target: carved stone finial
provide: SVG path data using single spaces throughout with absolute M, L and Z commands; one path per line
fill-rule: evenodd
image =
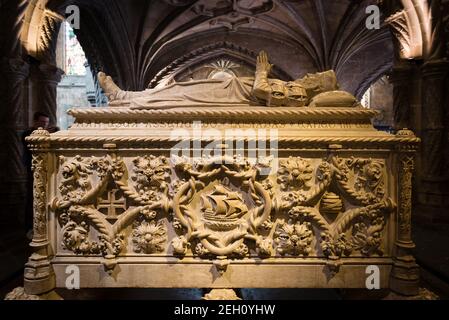
M 113 255 L 106 255 L 104 260 L 103 261 L 104 270 L 111 276 L 117 264 L 117 261 Z
M 396 136 L 400 136 L 402 137 L 406 136 L 408 137 L 415 136 L 414 132 L 413 131 L 408 129 L 409 128 L 404 128 L 400 130 L 396 133 Z
M 233 289 L 213 289 L 201 299 L 204 300 L 240 300 L 242 299 L 238 297 Z
M 29 148 L 37 150 L 38 149 L 44 149 L 49 146 L 50 140 L 50 135 L 49 131 L 46 130 L 41 127 L 37 128 L 39 129 L 34 130 L 30 136 L 26 137 L 25 141 L 27 142 Z
M 34 136 L 46 137 L 50 137 L 50 135 L 49 131 L 46 130 L 41 127 L 39 127 L 39 128 L 33 131 L 31 135 Z
M 219 256 L 218 259 L 213 262 L 213 263 L 220 275 L 223 275 L 226 271 L 228 267 L 230 264 L 230 260 L 226 259 L 226 256 Z

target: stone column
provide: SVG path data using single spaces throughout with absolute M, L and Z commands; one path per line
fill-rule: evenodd
M 393 85 L 393 105 L 394 127 L 398 130 L 404 128 L 413 128 L 412 124 L 413 115 L 413 111 L 411 108 L 411 91 L 414 74 L 414 65 L 406 61 L 401 61 L 394 66 L 390 79 L 390 80 Z
M 446 60 L 432 60 L 424 63 L 422 67 L 422 126 L 422 153 L 423 155 L 422 160 L 423 178 L 431 182 L 437 182 L 449 179 L 444 169 L 444 135 L 445 129 L 444 125 L 445 109 L 445 80 L 449 70 L 449 62 Z
M 8 211 L 12 208 L 17 217 L 24 209 L 24 200 L 26 184 L 26 173 L 22 159 L 23 155 L 23 145 L 21 139 L 21 134 L 27 125 L 25 122 L 26 118 L 23 106 L 23 84 L 29 74 L 29 65 L 21 59 L 15 59 L 3 58 L 0 62 L 0 72 L 2 80 L 2 92 L 0 95 L 1 107 L 1 125 L 2 129 L 0 134 L 2 147 L 0 151 L 0 164 L 3 168 L 2 172 L 6 175 L 2 177 L 1 192 L 6 200 L 2 205 Z
M 395 245 L 394 262 L 391 274 L 390 287 L 393 291 L 403 295 L 417 295 L 419 292 L 419 267 L 416 263 L 412 251 L 415 247 L 411 234 L 412 200 L 412 183 L 413 171 L 415 167 L 415 146 L 411 145 L 403 145 L 401 144 L 398 149 L 397 157 L 398 181 L 398 198 L 396 238 Z M 406 137 L 415 138 L 414 132 L 405 129 L 398 131 L 397 136 L 402 138 Z
M 36 87 L 38 91 L 38 110 L 42 111 L 46 113 L 50 116 L 50 126 L 55 126 L 57 122 L 57 86 L 60 81 L 64 71 L 60 69 L 54 65 L 46 64 L 41 64 L 37 67 L 36 74 Z
M 47 130 L 37 129 L 27 139 L 28 144 L 33 153 L 32 159 L 33 181 L 33 238 L 30 246 L 33 252 L 25 265 L 24 278 L 24 286 L 26 294 L 36 295 L 45 293 L 54 289 L 55 285 L 55 276 L 49 259 L 48 224 L 48 200 L 47 196 L 48 184 L 48 172 L 51 172 L 51 163 L 48 152 L 50 135 Z

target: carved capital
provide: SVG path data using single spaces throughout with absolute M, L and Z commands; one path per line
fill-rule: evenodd
M 38 68 L 37 77 L 36 77 L 39 83 L 40 82 L 47 85 L 54 85 L 56 88 L 57 84 L 61 81 L 61 78 L 64 73 L 64 71 L 57 67 L 57 66 L 49 64 L 40 64 Z
M 0 86 L 5 88 L 4 94 L 0 96 L 0 100 L 4 114 L 4 115 L 0 121 L 6 126 L 10 126 L 13 130 L 18 127 L 23 127 L 24 117 L 25 112 L 23 109 L 23 83 L 29 74 L 29 65 L 21 59 L 10 58 L 4 58 L 0 60 Z M 6 140 L 8 145 L 13 146 L 16 139 L 11 140 Z
M 8 81 L 15 83 L 24 81 L 28 77 L 30 68 L 28 63 L 21 59 L 17 58 L 7 58 L 3 57 L 0 62 L 0 72 L 4 74 L 8 79 Z
M 413 62 L 406 60 L 400 60 L 399 62 L 395 63 L 394 68 L 393 66 L 392 72 L 389 78 L 390 82 L 394 85 L 400 85 L 398 86 L 404 85 L 404 82 L 409 83 L 412 79 L 413 81 L 413 75 L 417 68 Z
M 449 61 L 445 59 L 435 59 L 437 60 L 433 60 L 427 61 L 423 64 L 421 69 L 422 69 L 423 78 L 427 80 L 433 79 L 438 80 L 443 80 L 446 76 L 449 71 Z

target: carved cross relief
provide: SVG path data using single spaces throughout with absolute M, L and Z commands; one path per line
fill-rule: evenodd
M 106 219 L 112 224 L 117 220 L 119 215 L 126 211 L 126 200 L 123 195 L 123 192 L 119 189 L 116 188 L 108 190 L 105 194 L 106 197 L 100 197 L 98 200 L 97 210 L 106 215 Z

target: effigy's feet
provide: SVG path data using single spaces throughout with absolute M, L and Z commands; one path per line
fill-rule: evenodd
M 117 99 L 117 95 L 121 90 L 114 82 L 110 76 L 108 76 L 103 72 L 99 72 L 97 77 L 100 85 L 103 90 L 110 101 L 115 100 Z

